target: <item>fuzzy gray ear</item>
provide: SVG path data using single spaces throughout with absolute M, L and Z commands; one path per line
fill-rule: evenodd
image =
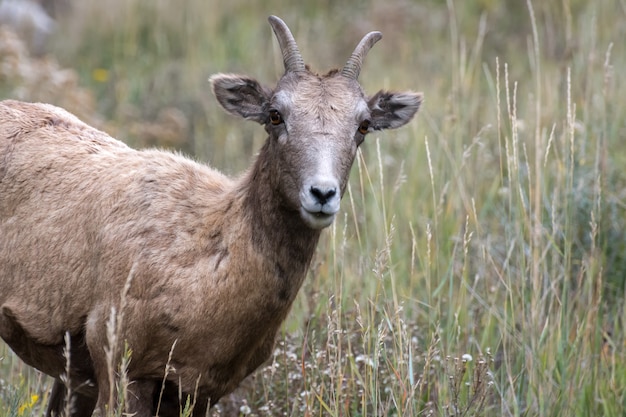
M 371 116 L 371 129 L 376 130 L 391 129 L 400 127 L 409 122 L 417 112 L 423 100 L 423 93 L 410 92 L 392 93 L 381 90 L 368 100 L 368 104 Z
M 255 80 L 248 77 L 230 74 L 216 74 L 209 79 L 215 96 L 220 104 L 228 113 L 240 116 L 246 119 L 255 121 L 261 124 L 267 124 L 267 119 L 268 104 L 271 97 L 271 90 L 267 89 L 262 86 Z

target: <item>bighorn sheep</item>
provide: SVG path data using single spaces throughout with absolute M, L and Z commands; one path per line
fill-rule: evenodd
M 129 381 L 126 411 L 140 417 L 154 415 L 160 398 L 160 415 L 178 415 L 178 392 L 196 397 L 195 415 L 203 415 L 209 406 L 232 390 L 270 356 L 276 335 L 305 277 L 322 229 L 330 225 L 336 215 L 357 150 L 368 132 L 401 126 L 411 120 L 421 104 L 422 94 L 380 92 L 367 98 L 357 80 L 365 54 L 382 35 L 373 31 L 363 38 L 343 68 L 320 76 L 310 71 L 304 63 L 291 32 L 280 18 L 268 18 L 282 51 L 285 73 L 272 90 L 245 76 L 218 74 L 209 79 L 217 100 L 227 112 L 262 124 L 269 135 L 251 168 L 234 180 L 208 167 L 170 152 L 155 150 L 138 151 L 85 124 L 62 109 L 50 105 L 5 101 L 0 103 L 0 335 L 23 361 L 56 378 L 47 415 L 60 415 L 68 395 L 74 416 L 89 416 L 95 408 L 103 415 L 110 407 L 111 384 L 106 354 L 121 353 L 125 342 L 133 354 L 126 371 Z M 119 322 L 119 346 L 108 346 L 107 325 L 113 310 L 124 316 Z M 63 354 L 66 333 L 70 340 L 70 375 L 65 375 L 66 361 Z M 164 371 L 171 353 L 170 371 L 161 394 Z

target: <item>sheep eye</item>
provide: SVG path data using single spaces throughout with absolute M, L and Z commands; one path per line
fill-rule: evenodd
M 365 120 L 361 122 L 358 128 L 358 132 L 364 135 L 368 133 L 370 125 L 370 121 L 369 120 Z
M 278 125 L 282 123 L 283 123 L 283 119 L 280 113 L 276 110 L 270 110 L 269 115 L 269 119 L 272 125 Z

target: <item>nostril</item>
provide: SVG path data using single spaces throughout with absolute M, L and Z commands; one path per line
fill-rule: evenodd
M 337 191 L 335 187 L 321 187 L 311 186 L 310 192 L 320 204 L 324 205 L 325 204 L 336 195 Z

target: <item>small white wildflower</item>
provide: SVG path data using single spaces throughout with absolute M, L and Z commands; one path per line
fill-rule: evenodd
M 354 360 L 358 363 L 363 363 L 371 367 L 375 366 L 374 365 L 374 362 L 368 357 L 366 355 L 360 354 Z
M 509 195 L 510 191 L 508 187 L 500 187 L 497 192 L 498 195 L 502 197 L 506 197 Z
M 474 359 L 473 358 L 471 355 L 466 353 L 467 354 L 462 355 L 462 360 L 465 362 L 470 362 Z
M 578 120 L 575 121 L 573 126 L 575 131 L 579 133 L 584 133 L 586 129 L 584 123 Z
M 246 415 L 250 414 L 251 412 L 251 410 L 249 406 L 245 404 L 241 406 L 239 410 L 241 414 Z

